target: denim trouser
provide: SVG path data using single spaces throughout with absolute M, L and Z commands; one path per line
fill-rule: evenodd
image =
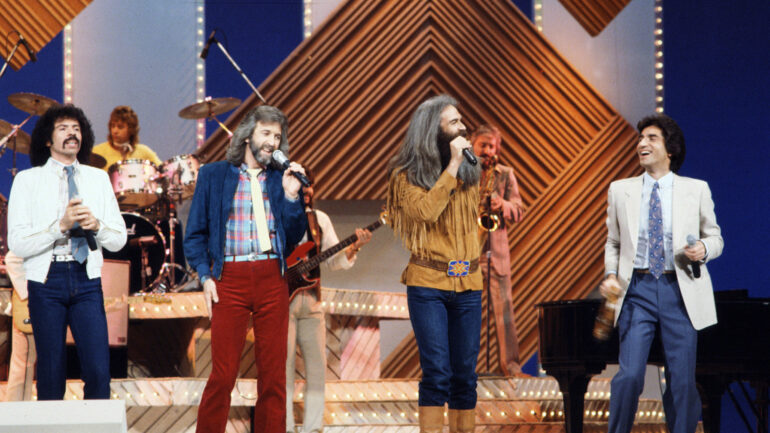
M 419 350 L 422 378 L 419 385 L 419 406 L 442 406 L 448 402 L 449 408 L 462 410 L 475 408 L 477 396 L 476 391 L 477 375 L 475 371 L 480 345 L 481 311 L 481 291 L 454 292 L 415 286 L 407 286 L 407 296 L 410 318 Z
M 85 265 L 74 262 L 52 262 L 45 283 L 28 281 L 30 319 L 32 323 L 38 357 L 37 362 L 37 386 L 38 400 L 49 400 L 62 399 L 65 393 L 66 379 L 66 331 L 69 324 L 74 339 L 81 365 L 82 377 L 84 384 L 84 399 L 110 399 L 109 347 L 106 317 L 100 278 L 88 279 Z

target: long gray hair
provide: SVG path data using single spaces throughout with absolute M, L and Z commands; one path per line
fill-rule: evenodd
M 441 113 L 447 106 L 457 106 L 457 101 L 449 95 L 442 94 L 431 98 L 421 103 L 412 116 L 405 138 L 398 152 L 390 161 L 390 169 L 392 173 L 406 170 L 408 182 L 426 189 L 431 189 L 440 176 L 443 170 L 438 143 L 440 128 Z M 458 179 L 462 180 L 462 190 L 478 183 L 480 176 L 480 167 L 471 165 L 464 160 L 458 171 Z
M 231 139 L 230 144 L 226 152 L 226 160 L 234 165 L 239 166 L 243 163 L 246 149 L 258 122 L 267 123 L 279 123 L 281 128 L 281 141 L 278 148 L 288 157 L 289 153 L 288 130 L 288 121 L 285 115 L 278 108 L 267 105 L 261 105 L 250 110 L 242 120 L 235 130 Z

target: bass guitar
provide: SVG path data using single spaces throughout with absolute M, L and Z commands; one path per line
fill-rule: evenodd
M 286 261 L 288 269 L 287 268 L 286 276 L 289 289 L 289 300 L 290 302 L 299 291 L 315 288 L 319 282 L 319 278 L 314 278 L 309 274 L 326 260 L 353 243 L 357 240 L 357 235 L 353 234 L 333 246 L 314 256 L 310 257 L 309 254 L 315 250 L 315 242 L 308 241 L 297 246 Z M 366 227 L 370 232 L 375 230 L 385 223 L 387 216 L 386 212 L 382 212 L 378 220 Z

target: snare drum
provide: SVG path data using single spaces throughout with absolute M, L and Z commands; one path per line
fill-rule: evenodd
M 122 214 L 127 230 L 127 242 L 121 250 L 114 252 L 103 249 L 103 255 L 105 259 L 124 260 L 130 260 L 130 292 L 135 293 L 145 289 L 156 280 L 159 275 L 166 257 L 165 239 L 160 229 L 147 219 L 137 214 L 124 212 Z M 146 259 L 146 265 L 142 265 L 143 255 L 143 249 Z M 144 268 L 144 284 L 142 284 L 142 272 Z
M 151 162 L 147 160 L 129 159 L 114 163 L 109 169 L 109 176 L 121 210 L 132 210 L 142 208 L 153 205 L 157 201 L 162 190 L 157 183 L 159 175 L 157 167 Z
M 176 200 L 183 200 L 191 198 L 193 195 L 199 169 L 201 165 L 198 156 L 191 154 L 186 154 L 173 157 L 165 161 L 162 167 L 163 175 L 167 180 L 169 194 Z

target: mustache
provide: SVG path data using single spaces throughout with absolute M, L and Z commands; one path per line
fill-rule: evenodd
M 80 144 L 80 140 L 78 139 L 76 135 L 75 136 L 74 134 L 69 136 L 63 141 L 66 142 L 71 140 L 75 140 L 78 144 Z

